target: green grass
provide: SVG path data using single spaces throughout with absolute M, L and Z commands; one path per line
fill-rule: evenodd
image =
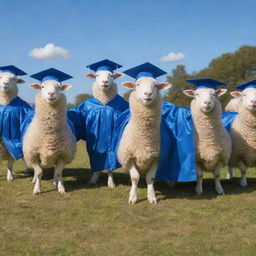
M 46 171 L 42 183 L 42 194 L 38 196 L 32 196 L 33 185 L 31 184 L 32 176 L 23 173 L 24 167 L 23 162 L 19 161 L 15 167 L 16 179 L 9 184 L 6 180 L 5 162 L 1 164 L 0 187 L 0 255 L 93 255 L 98 256 L 105 255 L 168 256 L 177 255 L 186 256 L 225 255 L 239 256 L 256 254 L 256 171 L 250 170 L 248 174 L 248 188 L 240 188 L 238 177 L 231 181 L 223 180 L 222 183 L 227 196 L 217 196 L 214 190 L 214 182 L 211 175 L 207 175 L 204 181 L 204 194 L 200 198 L 194 194 L 194 183 L 187 183 L 179 184 L 174 189 L 170 189 L 163 183 L 157 183 L 155 186 L 159 203 L 151 206 L 146 199 L 146 186 L 143 178 L 141 180 L 138 192 L 139 202 L 132 206 L 128 205 L 129 180 L 127 175 L 119 171 L 115 175 L 116 188 L 112 191 L 106 187 L 107 178 L 106 173 L 102 176 L 98 185 L 85 187 L 90 175 L 88 158 L 85 154 L 84 144 L 79 142 L 77 155 L 75 161 L 64 170 L 64 178 L 66 194 L 62 195 L 57 192 L 52 182 L 52 171 Z M 222 179 L 226 173 L 223 169 Z M 234 175 L 239 176 L 238 170 Z

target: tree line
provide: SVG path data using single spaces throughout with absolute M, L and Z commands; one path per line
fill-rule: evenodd
M 199 78 L 211 78 L 219 80 L 224 82 L 228 84 L 227 88 L 228 92 L 220 98 L 223 105 L 226 105 L 230 98 L 229 92 L 233 90 L 234 86 L 253 79 L 256 79 L 256 47 L 252 46 L 243 46 L 233 53 L 227 53 L 223 54 L 219 57 L 215 58 L 211 61 L 207 67 L 197 72 L 193 72 L 191 75 L 187 73 L 185 65 L 178 65 L 171 71 L 171 75 L 167 77 L 167 81 L 172 84 L 172 88 L 164 95 L 164 99 L 173 103 L 176 105 L 184 107 L 189 107 L 191 99 L 183 94 L 183 89 L 194 89 L 193 85 L 190 84 L 185 81 L 186 79 Z M 90 94 L 84 93 L 76 96 L 74 104 L 68 104 L 68 107 L 72 107 L 78 105 L 84 100 L 92 97 Z M 127 101 L 130 94 L 130 90 L 123 95 L 123 96 Z

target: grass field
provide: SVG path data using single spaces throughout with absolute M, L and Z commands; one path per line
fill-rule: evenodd
M 88 159 L 85 155 L 84 144 L 79 142 L 77 155 L 75 161 L 64 170 L 64 180 L 67 193 L 63 196 L 57 192 L 52 182 L 52 171 L 45 172 L 42 184 L 42 194 L 38 196 L 32 196 L 31 176 L 23 173 L 24 167 L 20 160 L 15 167 L 16 179 L 9 184 L 6 180 L 5 162 L 1 164 L 0 187 L 0 255 L 93 255 L 97 256 L 106 255 L 129 255 L 164 256 L 179 255 L 183 256 L 206 255 L 230 255 L 235 256 L 256 255 L 256 172 L 250 169 L 247 188 L 240 188 L 238 178 L 231 181 L 223 180 L 222 184 L 226 192 L 226 196 L 217 196 L 214 191 L 214 183 L 211 176 L 206 176 L 203 196 L 199 197 L 194 194 L 194 183 L 178 184 L 174 189 L 170 189 L 163 183 L 156 183 L 157 198 L 160 202 L 156 205 L 150 205 L 146 199 L 146 186 L 144 180 L 141 180 L 138 193 L 139 201 L 136 205 L 128 206 L 129 181 L 128 176 L 120 171 L 116 173 L 115 178 L 117 187 L 113 190 L 108 189 L 106 185 L 107 177 L 105 173 L 97 186 L 85 187 L 90 175 Z M 238 170 L 234 173 L 238 177 Z M 223 179 L 225 174 L 223 169 Z

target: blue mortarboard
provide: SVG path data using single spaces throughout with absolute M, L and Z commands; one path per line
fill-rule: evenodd
M 197 89 L 204 88 L 210 88 L 215 90 L 216 88 L 216 86 L 226 86 L 227 84 L 217 80 L 209 78 L 201 78 L 197 79 L 191 79 L 185 80 L 190 83 L 191 83 L 197 87 Z
M 69 79 L 73 77 L 63 72 L 53 68 L 50 68 L 48 69 L 35 74 L 31 75 L 31 77 L 36 79 L 42 82 L 46 81 L 47 80 L 55 80 L 59 82 L 61 82 Z
M 256 88 L 256 80 L 251 80 L 251 81 L 241 84 L 237 86 L 234 87 L 238 89 L 240 90 L 243 90 L 249 88 Z
M 19 76 L 26 75 L 28 74 L 26 73 L 13 65 L 8 65 L 10 66 L 4 66 L 0 67 L 0 71 L 3 72 L 8 72 L 14 74 L 15 76 Z
M 163 75 L 167 74 L 166 72 L 148 62 L 145 63 L 127 70 L 122 73 L 124 73 L 136 79 L 136 80 L 142 77 L 149 77 L 156 78 Z
M 104 70 L 109 71 L 113 73 L 113 71 L 117 69 L 122 67 L 122 65 L 118 64 L 107 59 L 100 61 L 90 65 L 86 66 L 88 68 L 96 72 L 102 70 Z

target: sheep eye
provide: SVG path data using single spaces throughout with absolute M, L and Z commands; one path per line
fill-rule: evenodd
M 41 86 L 41 88 L 44 88 L 44 86 Z
M 194 94 L 197 96 L 200 94 L 198 93 Z
M 214 96 L 216 96 L 215 92 L 213 95 Z
M 140 84 L 135 85 L 138 87 L 139 85 Z

